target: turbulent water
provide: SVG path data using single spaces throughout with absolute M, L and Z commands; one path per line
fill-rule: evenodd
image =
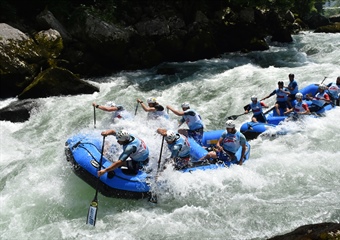
M 161 137 L 154 132 L 160 126 L 175 128 L 178 117 L 170 112 L 171 121 L 156 122 L 146 122 L 146 113 L 139 106 L 134 120 L 109 123 L 110 113 L 96 110 L 96 129 L 94 129 L 94 112 L 91 105 L 93 101 L 102 104 L 111 101 L 122 104 L 133 114 L 136 108 L 136 98 L 144 99 L 154 95 L 161 104 L 179 108 L 182 102 L 189 101 L 192 108 L 200 113 L 206 125 L 206 130 L 223 129 L 226 116 L 243 113 L 243 106 L 250 102 L 250 96 L 254 94 L 262 98 L 275 89 L 279 80 L 288 83 L 288 73 L 294 73 L 300 88 L 312 83 L 321 83 L 326 76 L 325 84 L 335 80 L 340 74 L 340 34 L 316 34 L 305 32 L 295 36 L 292 44 L 271 44 L 270 50 L 263 52 L 225 54 L 219 58 L 192 62 L 165 64 L 178 70 L 174 76 L 158 76 L 155 69 L 121 73 L 100 79 L 87 79 L 91 83 L 100 86 L 100 93 L 85 95 L 39 99 L 40 106 L 26 123 L 13 123 L 1 120 L 0 199 L 0 239 L 7 239 L 264 239 L 291 231 L 301 225 L 323 222 L 340 222 L 340 143 L 340 109 L 332 110 L 323 118 L 310 120 L 303 126 L 291 124 L 284 127 L 292 129 L 288 135 L 269 138 L 259 138 L 250 142 L 252 147 L 251 159 L 243 165 L 218 170 L 183 174 L 168 169 L 160 176 L 161 186 L 157 204 L 152 204 L 144 200 L 129 200 L 108 198 L 99 194 L 99 209 L 96 228 L 85 224 L 88 207 L 96 191 L 80 179 L 73 173 L 64 155 L 64 143 L 71 136 L 83 131 L 101 139 L 100 132 L 109 128 L 119 129 L 124 128 L 144 139 L 151 149 L 152 164 L 156 164 L 160 155 Z M 235 120 L 238 127 L 245 121 L 249 120 L 250 115 L 244 115 Z M 16 99 L 7 99 L 0 102 L 1 108 Z M 276 101 L 273 97 L 264 101 L 271 106 Z M 114 143 L 114 137 L 108 137 L 107 141 Z M 169 153 L 164 150 L 162 156 L 166 157 Z

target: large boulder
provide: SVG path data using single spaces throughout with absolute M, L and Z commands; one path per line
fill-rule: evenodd
M 24 87 L 25 81 L 30 81 L 35 74 L 38 70 L 39 66 L 35 62 L 39 62 L 41 58 L 36 50 L 36 45 L 32 39 L 19 30 L 12 27 L 4 23 L 0 23 L 0 94 L 0 98 L 12 97 L 17 95 Z
M 19 122 L 23 122 L 29 119 L 32 111 L 33 110 L 39 107 L 39 105 L 37 101 L 32 99 L 25 99 L 27 100 L 16 101 L 11 103 L 7 106 L 1 109 L 0 110 L 0 120 L 4 121 Z
M 329 20 L 333 23 L 340 22 L 340 14 L 336 14 L 338 15 L 333 15 L 329 17 Z
M 44 9 L 36 18 L 37 22 L 41 28 L 46 29 L 53 29 L 59 32 L 64 42 L 68 42 L 72 41 L 72 37 L 71 36 L 65 28 L 55 17 L 52 12 L 51 12 L 46 9 Z
M 330 25 L 330 21 L 327 17 L 323 16 L 320 14 L 315 13 L 306 17 L 306 19 L 304 19 L 304 22 L 308 25 L 310 29 L 314 29 L 318 28 L 322 26 Z
M 81 9 L 80 8 L 71 18 L 72 22 L 68 27 L 70 34 L 76 39 L 86 44 L 87 48 L 82 50 L 90 51 L 92 54 L 92 61 L 101 63 L 102 65 L 106 66 L 112 70 L 122 68 L 127 61 L 126 51 L 131 47 L 132 38 L 135 34 L 135 31 L 129 27 L 123 27 L 118 24 L 109 23 L 101 19 L 101 18 Z
M 28 36 L 22 32 L 4 23 L 0 23 L 0 74 L 1 78 L 0 83 L 0 98 L 13 97 L 18 95 L 24 88 L 28 86 L 36 75 L 43 69 L 55 64 L 55 60 L 60 54 L 63 48 L 62 38 L 59 33 L 55 30 L 50 29 L 45 31 L 41 31 L 34 35 L 34 39 Z
M 324 26 L 319 27 L 313 32 L 317 32 L 334 33 L 339 33 L 340 31 L 340 22 L 336 22 L 336 23 Z
M 54 67 L 46 70 L 40 73 L 29 86 L 24 89 L 22 93 L 18 97 L 19 99 L 38 98 L 42 98 L 52 96 L 69 95 L 86 94 L 90 94 L 94 92 L 99 92 L 98 88 L 80 79 L 71 72 L 65 69 Z

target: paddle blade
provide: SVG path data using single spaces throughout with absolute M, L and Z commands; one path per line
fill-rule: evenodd
M 238 119 L 236 118 L 240 115 L 233 115 L 226 118 L 229 120 L 233 120 Z
M 245 111 L 248 110 L 249 106 L 250 108 L 250 104 L 248 104 L 243 107 Z
M 150 195 L 148 200 L 149 202 L 157 204 L 158 200 L 157 202 L 157 195 L 155 193 L 151 193 L 151 195 Z
M 93 200 L 91 203 L 89 208 L 88 211 L 87 217 L 86 224 L 91 224 L 89 225 L 95 226 L 97 215 L 98 208 L 98 204 L 97 200 Z

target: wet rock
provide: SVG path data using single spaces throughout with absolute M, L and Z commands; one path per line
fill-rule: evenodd
M 70 95 L 85 94 L 91 94 L 96 91 L 99 92 L 98 88 L 80 79 L 75 75 L 69 71 L 65 69 L 59 68 L 49 68 L 39 74 L 29 86 L 19 95 L 19 99 L 38 98 L 42 98 L 52 96 Z
M 340 22 L 336 23 L 324 26 L 319 27 L 313 32 L 317 32 L 334 33 L 339 33 L 340 31 Z
M 333 223 L 328 222 L 324 223 L 306 225 L 302 226 L 289 233 L 282 235 L 277 236 L 267 239 L 270 240 L 335 240 L 340 239 L 340 224 L 338 223 Z
M 27 121 L 30 117 L 31 112 L 34 108 L 35 109 L 39 107 L 38 101 L 30 99 L 25 99 L 27 100 L 16 101 L 11 103 L 7 106 L 1 109 L 0 110 L 0 120 L 4 121 L 19 122 L 23 122 Z

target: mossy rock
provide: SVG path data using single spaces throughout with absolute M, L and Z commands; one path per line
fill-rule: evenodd
M 41 55 L 45 57 L 47 59 L 54 59 L 58 57 L 63 49 L 63 42 L 60 33 L 55 30 L 51 29 L 48 29 L 50 30 L 38 32 L 34 37 L 35 39 L 38 44 L 41 51 Z
M 340 22 L 330 25 L 328 25 L 317 28 L 314 32 L 317 33 L 323 32 L 326 33 L 339 33 L 340 31 Z
M 36 98 L 42 98 L 52 96 L 70 95 L 85 94 L 91 94 L 96 91 L 99 92 L 98 88 L 80 79 L 75 75 L 71 72 L 65 69 L 54 67 L 55 68 L 50 68 L 40 73 L 29 86 L 24 89 L 22 93 L 18 97 L 19 99 Z

